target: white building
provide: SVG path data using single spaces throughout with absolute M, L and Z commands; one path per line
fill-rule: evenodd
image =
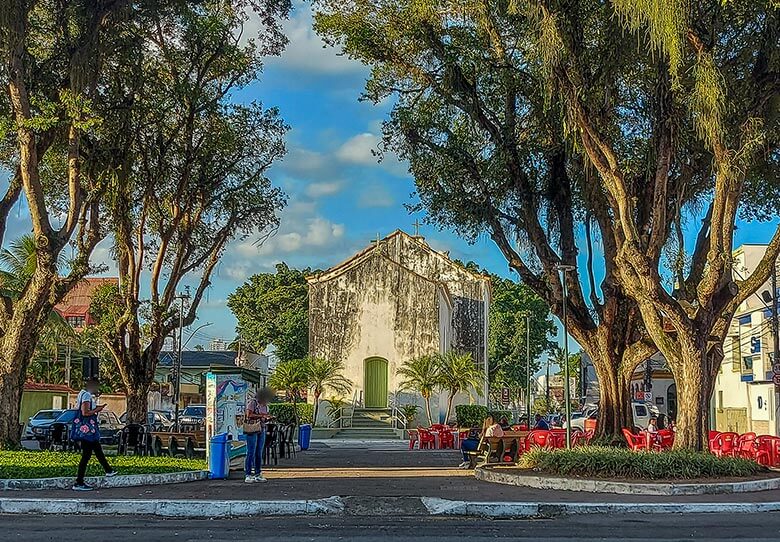
M 724 345 L 725 356 L 718 375 L 713 396 L 714 425 L 716 430 L 742 432 L 751 431 L 761 434 L 777 435 L 776 422 L 776 402 L 774 386 L 772 382 L 772 321 L 771 300 L 771 286 L 769 282 L 760 288 L 739 307 Z M 735 279 L 740 280 L 749 276 L 755 269 L 765 253 L 766 245 L 746 244 L 738 248 L 734 253 Z
M 397 372 L 404 362 L 415 357 L 454 350 L 471 353 L 475 363 L 484 368 L 487 355 L 487 318 L 490 300 L 490 278 L 467 269 L 434 250 L 420 236 L 411 236 L 399 230 L 373 244 L 338 266 L 309 277 L 310 353 L 315 356 L 345 362 L 345 377 L 353 381 L 356 405 L 382 410 L 389 406 L 389 397 L 399 392 L 402 379 Z M 398 399 L 399 403 L 419 402 L 419 398 L 406 393 Z M 446 410 L 445 400 L 437 396 L 433 407 Z

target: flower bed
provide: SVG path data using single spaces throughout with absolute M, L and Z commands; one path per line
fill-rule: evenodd
M 67 477 L 75 477 L 80 455 L 75 453 L 23 451 L 0 451 L 0 479 L 21 479 Z M 154 474 L 204 470 L 208 469 L 205 460 L 191 460 L 167 457 L 129 456 L 108 457 L 110 465 L 117 470 L 119 475 L 140 474 Z M 104 474 L 102 469 L 93 456 L 88 467 L 87 476 L 99 476 Z
M 646 452 L 634 452 L 624 449 L 594 446 L 569 449 L 534 449 L 522 455 L 519 461 L 519 467 L 546 474 L 607 479 L 656 480 L 682 480 L 749 477 L 755 476 L 766 471 L 764 467 L 750 460 L 730 457 L 717 457 L 709 453 L 673 450 L 660 453 Z

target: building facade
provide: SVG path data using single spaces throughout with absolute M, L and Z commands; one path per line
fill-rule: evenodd
M 777 435 L 777 404 L 774 385 L 772 381 L 773 345 L 771 300 L 774 293 L 769 282 L 742 303 L 736 313 L 724 345 L 724 358 L 716 381 L 712 403 L 715 430 L 745 432 L 750 431 L 760 434 Z M 735 281 L 747 278 L 756 268 L 765 252 L 767 245 L 747 244 L 738 248 L 734 254 Z
M 420 237 L 397 231 L 368 247 L 340 265 L 309 277 L 310 352 L 312 356 L 344 361 L 347 376 L 354 385 L 356 403 L 367 408 L 388 408 L 390 397 L 399 394 L 402 379 L 396 373 L 405 361 L 419 356 L 453 350 L 470 353 L 476 364 L 484 368 L 487 358 L 487 335 L 490 298 L 490 278 L 473 272 L 454 262 L 445 254 L 435 251 Z M 398 402 L 415 402 L 416 398 L 406 395 Z
M 98 288 L 108 284 L 118 285 L 120 280 L 116 277 L 87 277 L 77 283 L 54 308 L 77 332 L 94 323 L 89 313 L 89 309 L 92 298 Z

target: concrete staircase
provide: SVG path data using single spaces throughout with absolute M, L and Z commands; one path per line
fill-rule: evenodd
M 397 440 L 402 438 L 402 431 L 397 431 L 392 427 L 391 414 L 390 410 L 377 410 L 355 409 L 352 416 L 352 426 L 340 430 L 335 436 L 335 438 L 345 439 L 366 440 Z

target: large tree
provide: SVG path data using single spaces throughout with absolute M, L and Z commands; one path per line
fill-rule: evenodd
M 486 228 L 526 283 L 551 302 L 555 313 L 561 315 L 561 285 L 555 263 L 576 267 L 565 276 L 570 294 L 569 329 L 593 360 L 602 389 L 601 424 L 611 401 L 628 401 L 627 382 L 635 365 L 657 346 L 666 357 L 679 387 L 677 447 L 701 448 L 706 442 L 710 393 L 723 355 L 722 343 L 737 305 L 766 281 L 780 249 L 780 232 L 772 237 L 766 256 L 752 276 L 740 281 L 733 274 L 733 232 L 740 209 L 761 216 L 778 200 L 778 9 L 772 0 L 750 2 L 625 0 L 606 3 L 595 0 L 536 0 L 503 2 L 431 0 L 381 2 L 357 0 L 346 4 L 324 1 L 318 23 L 321 32 L 344 45 L 348 53 L 374 66 L 367 94 L 375 100 L 393 94 L 398 98 L 387 129 L 389 142 L 410 159 L 423 204 L 437 221 L 475 235 Z M 576 220 L 583 223 L 591 306 L 586 305 L 577 270 Z M 595 232 L 602 245 L 605 272 L 599 293 L 592 268 Z M 685 217 L 697 220 L 698 238 L 689 252 L 684 245 Z M 666 271 L 675 274 L 675 296 L 664 279 L 665 248 L 674 255 Z
M 119 366 L 128 395 L 128 420 L 138 422 L 145 420 L 148 390 L 153 380 L 158 356 L 167 337 L 182 323 L 186 327 L 195 321 L 198 306 L 210 283 L 212 273 L 230 240 L 268 234 L 278 225 L 277 211 L 284 205 L 284 197 L 265 175 L 272 164 L 284 154 L 283 137 L 287 129 L 275 109 L 266 109 L 255 103 L 240 105 L 232 102 L 231 94 L 258 78 L 264 56 L 279 54 L 286 43 L 279 24 L 290 8 L 289 2 L 236 0 L 231 2 L 175 3 L 149 11 L 133 30 L 142 50 L 124 85 L 133 92 L 131 159 L 125 166 L 110 205 L 111 222 L 121 283 L 110 302 L 95 307 L 106 345 Z M 259 23 L 258 36 L 243 36 L 244 24 L 253 9 Z M 194 290 L 184 306 L 177 300 L 186 281 L 194 281 Z
M 0 294 L 0 447 L 18 445 L 20 436 L 17 421 L 26 370 L 45 322 L 54 306 L 76 282 L 89 272 L 89 255 L 105 233 L 100 222 L 100 203 L 109 183 L 114 179 L 123 155 L 119 144 L 126 135 L 126 127 L 116 116 L 123 108 L 123 100 L 108 104 L 104 97 L 124 53 L 132 45 L 123 34 L 135 12 L 136 4 L 123 1 L 76 1 L 65 3 L 46 0 L 7 2 L 0 11 L 0 78 L 4 91 L 0 96 L 0 166 L 11 173 L 0 199 L 0 241 L 6 230 L 9 213 L 23 194 L 29 214 L 37 264 L 17 297 Z M 58 262 L 69 243 L 74 251 L 63 274 L 59 273 Z
M 275 349 L 275 353 L 281 361 L 307 357 L 309 348 L 308 290 L 306 276 L 312 272 L 308 269 L 300 270 L 290 268 L 285 262 L 277 264 L 275 273 L 261 273 L 253 275 L 242 285 L 228 296 L 227 304 L 237 319 L 237 330 L 240 340 L 258 352 L 262 352 L 272 344 Z
M 593 360 L 601 385 L 599 430 L 606 435 L 620 435 L 620 428 L 631 426 L 629 384 L 634 368 L 656 350 L 644 329 L 636 303 L 626 295 L 615 266 L 617 251 L 605 194 L 590 180 L 588 166 L 567 139 L 567 128 L 558 99 L 545 93 L 546 72 L 540 70 L 537 43 L 529 35 L 537 23 L 508 14 L 505 2 L 355 0 L 351 2 L 319 0 L 316 27 L 321 34 L 373 69 L 365 91 L 368 98 L 379 104 L 392 96 L 394 107 L 385 127 L 386 145 L 410 162 L 420 200 L 417 209 L 427 211 L 429 220 L 472 241 L 487 231 L 522 282 L 549 305 L 554 315 L 563 316 L 564 289 L 558 265 L 571 266 L 574 270 L 566 274 L 569 330 Z M 588 250 L 587 264 L 580 268 L 578 256 L 581 244 Z M 581 287 L 581 276 L 587 276 L 587 288 Z M 599 282 L 598 266 L 605 270 Z M 582 232 L 587 242 L 577 242 Z M 592 245 L 601 240 L 601 250 Z
M 517 14 L 535 23 L 542 68 L 549 74 L 549 90 L 563 97 L 565 118 L 607 201 L 619 278 L 627 294 L 638 303 L 647 331 L 664 355 L 677 383 L 678 405 L 676 447 L 700 449 L 706 447 L 710 398 L 723 356 L 722 345 L 738 306 L 768 280 L 780 250 L 780 227 L 776 231 L 761 262 L 750 276 L 739 280 L 734 271 L 733 240 L 740 209 L 752 215 L 766 209 L 776 218 L 780 131 L 780 14 L 776 2 L 758 0 L 746 3 L 714 1 L 664 2 L 621 0 L 607 5 L 596 2 L 575 2 L 576 10 L 564 2 L 533 1 L 518 7 Z M 698 187 L 705 189 L 695 245 L 687 252 L 680 226 L 681 206 Z M 663 280 L 657 254 L 672 241 L 680 264 L 671 266 L 677 288 L 671 293 Z M 586 38 L 592 28 L 600 28 L 603 36 L 629 34 L 631 46 L 620 46 L 603 37 Z M 646 164 L 638 170 L 634 159 L 638 148 Z M 750 196 L 761 193 L 761 202 Z
M 549 306 L 526 285 L 513 280 L 491 275 L 492 286 L 488 336 L 488 355 L 490 374 L 491 390 L 498 390 L 503 386 L 509 387 L 515 399 L 527 397 L 528 387 L 528 364 L 532 375 L 540 368 L 539 357 L 553 346 L 549 337 L 556 332 L 556 328 L 550 316 Z M 526 358 L 529 350 L 526 346 L 530 346 L 530 364 Z M 530 331 L 530 341 L 527 339 Z

